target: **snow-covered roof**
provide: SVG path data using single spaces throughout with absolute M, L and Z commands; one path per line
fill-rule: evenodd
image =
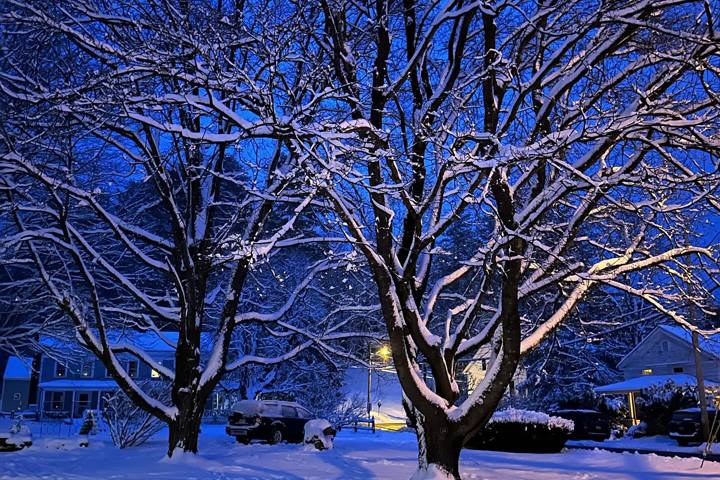
M 59 380 L 55 380 L 39 383 L 39 389 L 50 391 L 56 390 L 114 390 L 118 388 L 117 383 L 113 380 L 95 380 L 91 379 L 83 380 L 74 380 L 63 379 Z
M 3 379 L 8 380 L 29 380 L 31 377 L 31 367 L 32 361 L 29 359 L 25 359 L 14 356 L 9 357 L 4 373 Z
M 698 336 L 699 346 L 701 350 L 719 359 L 720 359 L 720 333 L 706 337 L 701 335 Z M 679 338 L 689 344 L 692 344 L 692 333 L 681 326 L 677 325 L 660 325 L 658 328 Z
M 674 374 L 670 375 L 646 375 L 607 385 L 595 388 L 596 393 L 613 394 L 617 394 L 633 392 L 637 392 L 655 385 L 662 385 L 668 382 L 672 382 L 679 386 L 695 386 L 697 383 L 695 377 L 685 374 Z M 706 387 L 719 387 L 720 384 L 709 380 L 705 380 Z
M 117 344 L 126 343 L 147 352 L 174 352 L 179 336 L 179 332 L 171 331 L 153 332 L 155 331 L 141 332 L 129 330 L 119 331 L 115 330 L 108 333 L 111 344 Z M 41 344 L 50 349 L 57 351 L 72 351 L 78 349 L 79 345 L 72 341 L 50 337 L 41 337 Z M 206 332 L 201 334 L 201 346 L 208 346 L 212 340 L 211 334 Z

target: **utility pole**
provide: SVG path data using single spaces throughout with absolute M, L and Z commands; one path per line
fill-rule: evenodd
M 709 440 L 709 421 L 707 407 L 707 403 L 702 365 L 702 359 L 699 344 L 699 336 L 696 330 L 692 330 L 692 341 L 694 353 L 695 367 L 696 374 L 698 395 L 701 413 L 701 421 L 703 434 L 703 438 L 707 441 Z
M 372 347 L 368 341 L 368 366 L 367 389 L 367 418 L 370 419 L 372 410 L 371 395 L 371 387 L 372 381 L 371 377 L 372 373 Z

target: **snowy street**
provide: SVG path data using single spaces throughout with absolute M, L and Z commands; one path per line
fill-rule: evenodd
M 222 425 L 206 425 L 201 436 L 201 454 L 196 458 L 176 458 L 169 462 L 163 459 L 166 446 L 163 434 L 141 447 L 118 450 L 107 440 L 92 438 L 90 448 L 84 449 L 75 447 L 57 448 L 59 441 L 46 438 L 37 439 L 34 446 L 24 451 L 0 454 L 0 480 L 42 479 L 92 480 L 99 479 L 129 480 L 134 479 L 265 479 L 408 479 L 416 467 L 416 446 L 413 434 L 381 432 L 375 434 L 346 431 L 339 433 L 334 450 L 323 452 L 307 452 L 302 445 L 288 444 L 274 446 L 262 444 L 240 445 L 224 434 Z M 652 455 L 621 454 L 598 451 L 569 450 L 559 454 L 517 454 L 464 450 L 461 459 L 461 470 L 465 479 L 563 480 L 572 479 L 644 480 L 649 479 L 712 479 L 720 476 L 720 463 L 707 462 L 700 470 L 700 459 L 669 458 Z

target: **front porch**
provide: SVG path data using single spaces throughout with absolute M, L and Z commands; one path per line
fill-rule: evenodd
M 104 405 L 103 394 L 113 392 L 118 388 L 116 383 L 111 380 L 54 380 L 39 384 L 40 398 L 40 412 L 43 417 L 68 418 L 81 418 L 85 410 L 92 409 L 100 411 Z

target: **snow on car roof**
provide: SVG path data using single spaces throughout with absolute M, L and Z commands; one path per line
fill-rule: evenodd
M 6 380 L 29 380 L 31 377 L 31 360 L 14 356 L 10 356 L 8 360 L 3 377 Z
M 258 414 L 264 406 L 274 407 L 277 406 L 287 406 L 299 408 L 306 410 L 306 408 L 296 402 L 276 400 L 240 400 L 233 405 L 233 411 L 249 414 Z
M 692 408 L 688 408 L 677 410 L 673 413 L 693 413 L 700 412 L 700 408 L 698 407 L 690 407 Z M 708 406 L 707 410 L 709 411 L 713 411 L 716 409 L 712 406 Z
M 555 413 L 572 413 L 576 412 L 581 413 L 600 413 L 599 411 L 590 409 L 560 409 L 552 411 Z

